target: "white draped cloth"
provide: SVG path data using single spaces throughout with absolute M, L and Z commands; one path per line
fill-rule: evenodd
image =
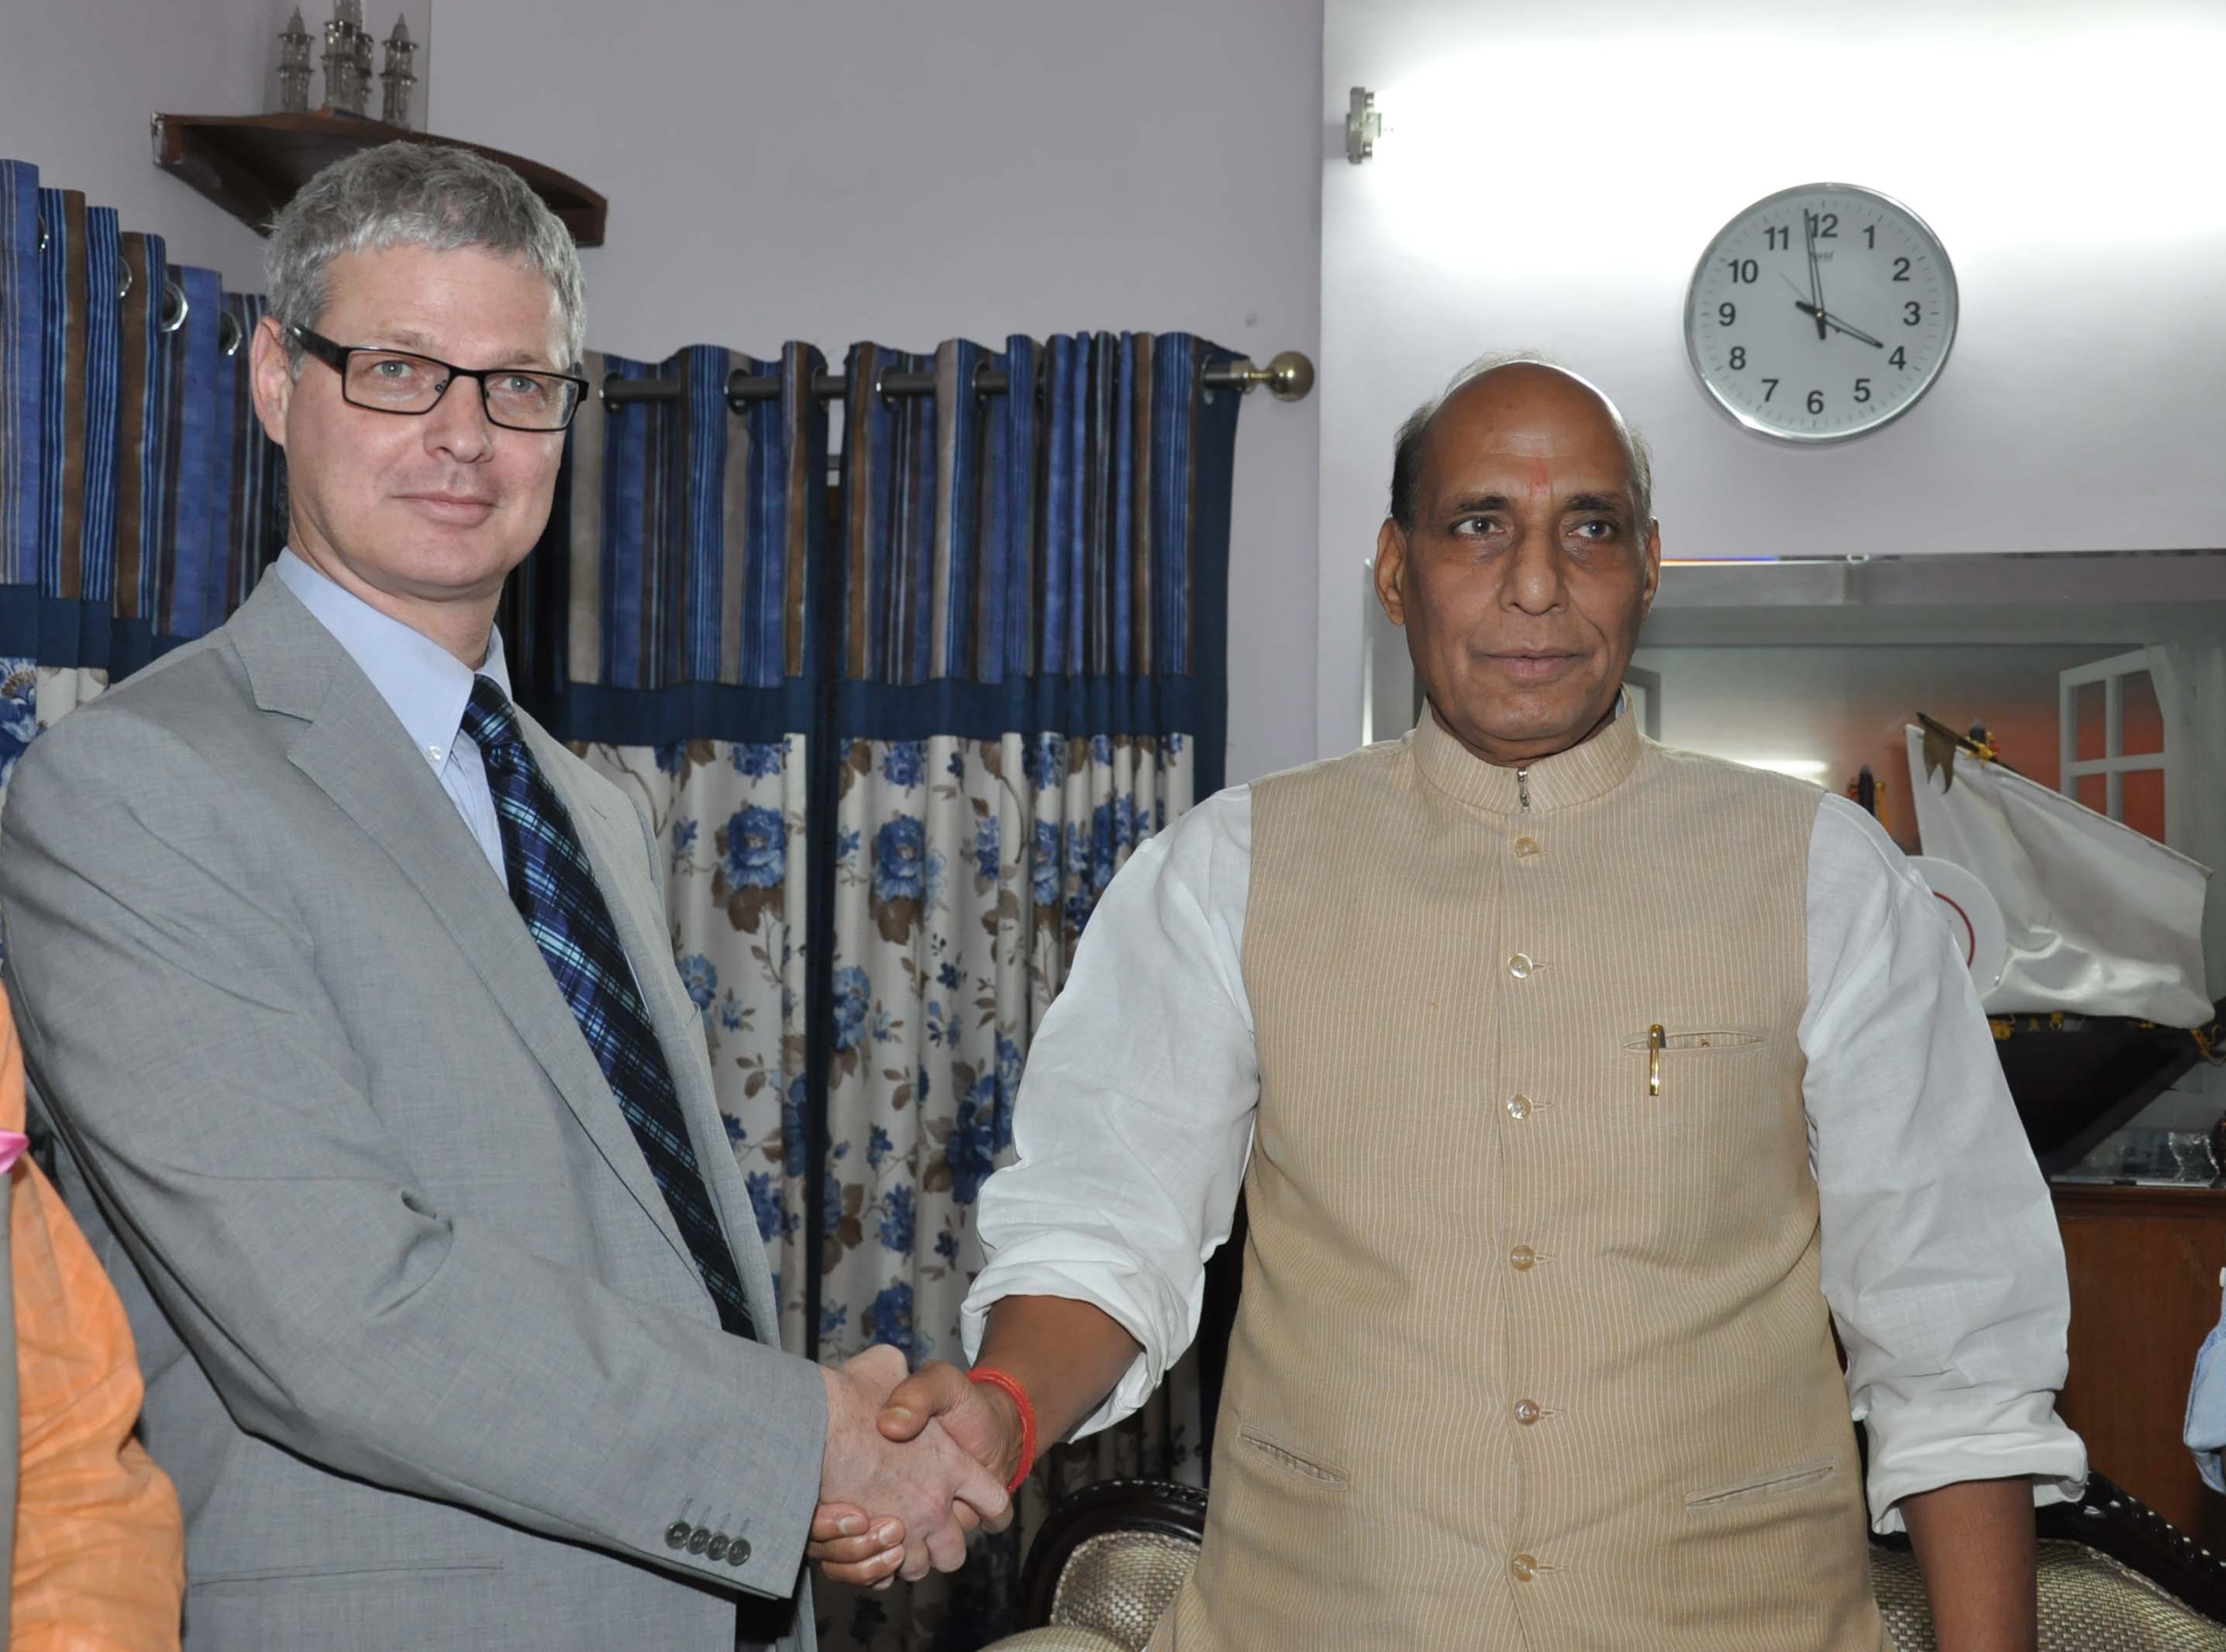
M 2007 937 L 2002 977 L 1981 1001 L 1989 1013 L 2065 1013 L 2134 1017 L 2174 1027 L 2201 1027 L 2213 1018 L 2201 938 L 2208 867 L 2026 777 L 1963 753 L 1927 772 L 1921 728 L 1906 729 L 1912 793 L 1924 854 L 1958 864 L 1981 879 L 2000 906 Z

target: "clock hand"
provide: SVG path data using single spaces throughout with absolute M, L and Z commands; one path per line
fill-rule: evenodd
M 1820 342 L 1826 338 L 1826 324 L 1823 319 L 1823 297 L 1821 288 L 1820 267 L 1814 245 L 1814 215 L 1805 207 L 1803 213 L 1804 241 L 1810 278 L 1810 313 L 1816 316 L 1817 334 Z
M 1849 336 L 1882 351 L 1885 347 L 1882 341 L 1862 331 L 1844 323 L 1827 312 L 1823 318 L 1828 326 Z
M 1816 317 L 1821 327 L 1828 327 L 1877 348 L 1884 349 L 1882 341 L 1862 331 L 1847 324 L 1829 313 L 1797 299 L 1796 308 Z

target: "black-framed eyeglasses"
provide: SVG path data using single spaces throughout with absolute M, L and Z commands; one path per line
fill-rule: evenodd
M 417 353 L 382 347 L 344 346 L 297 324 L 289 329 L 308 353 L 339 373 L 344 399 L 353 406 L 402 416 L 428 415 L 457 379 L 477 380 L 487 419 L 496 427 L 544 434 L 566 429 L 589 382 L 572 375 L 512 367 L 473 370 Z

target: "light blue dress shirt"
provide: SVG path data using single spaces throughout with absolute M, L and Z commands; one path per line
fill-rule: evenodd
M 2197 1354 L 2185 1418 L 2184 1439 L 2193 1455 L 2201 1478 L 2215 1491 L 2226 1492 L 2226 1471 L 2222 1471 L 2222 1448 L 2226 1448 L 2226 1314 L 2222 1314 L 2222 1323 L 2210 1332 Z M 2221 1287 L 2226 1287 L 2226 1271 L 2221 1271 Z
M 461 728 L 476 673 L 442 646 L 347 590 L 287 549 L 275 564 L 277 576 L 337 640 L 388 704 L 454 804 L 499 880 L 506 878 L 499 820 L 479 751 Z M 476 674 L 489 677 L 508 697 L 510 688 L 499 633 L 491 627 L 486 659 Z

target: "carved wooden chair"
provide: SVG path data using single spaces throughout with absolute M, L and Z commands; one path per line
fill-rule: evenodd
M 2041 1652 L 2226 1652 L 2226 1566 L 2100 1474 L 2091 1476 L 2083 1502 L 2045 1509 L 2038 1514 Z M 1021 1579 L 1021 1633 L 995 1643 L 991 1652 L 1140 1652 L 1194 1563 L 1204 1530 L 1207 1496 L 1196 1489 L 1156 1481 L 1116 1481 L 1085 1489 L 1059 1504 L 1030 1547 Z M 1896 1652 L 1937 1652 L 1922 1580 L 1906 1542 L 1873 1541 L 1871 1550 L 1873 1585 Z

